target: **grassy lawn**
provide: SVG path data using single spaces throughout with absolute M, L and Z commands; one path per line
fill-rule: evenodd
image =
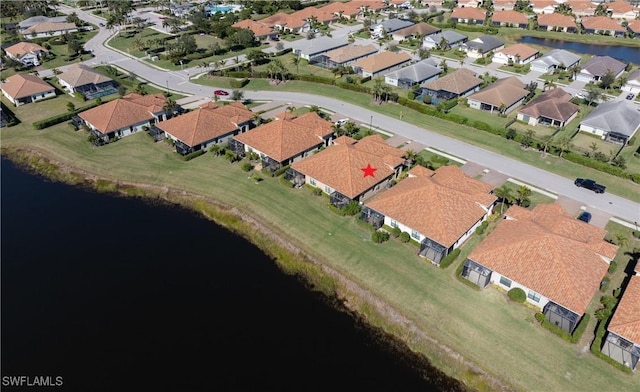
M 371 96 L 350 91 L 331 86 L 298 81 L 292 81 L 276 86 L 271 85 L 265 80 L 257 79 L 251 81 L 244 89 L 249 90 L 307 92 L 312 91 L 316 94 L 342 100 L 391 117 L 398 118 L 403 114 L 402 120 L 413 125 L 420 127 L 458 139 L 470 144 L 513 158 L 525 163 L 557 174 L 573 180 L 577 177 L 587 177 L 607 184 L 607 189 L 613 193 L 634 201 L 640 201 L 640 186 L 622 178 L 617 177 L 552 156 L 542 157 L 538 151 L 527 150 L 523 151 L 518 143 L 511 142 L 501 137 L 463 125 L 456 125 L 446 120 L 418 113 L 400 105 L 390 104 L 376 105 Z M 200 78 L 192 82 L 213 87 L 226 87 L 220 82 L 221 78 Z
M 527 64 L 523 66 L 514 66 L 504 65 L 498 68 L 500 70 L 513 73 L 525 75 L 529 73 L 530 69 L 530 66 L 531 65 Z
M 257 184 L 242 171 L 239 164 L 231 165 L 222 158 L 207 154 L 187 162 L 182 161 L 165 143 L 154 143 L 144 134 L 136 134 L 101 148 L 94 148 L 87 141 L 84 132 L 71 131 L 65 123 L 37 132 L 21 125 L 3 130 L 3 148 L 34 148 L 57 160 L 109 178 L 153 184 L 200 194 L 241 209 L 279 234 L 294 233 L 288 239 L 396 308 L 422 331 L 487 371 L 507 381 L 512 390 L 536 390 L 544 378 L 544 390 L 609 390 L 613 384 L 620 390 L 636 390 L 640 385 L 640 379 L 623 374 L 589 354 L 578 354 L 581 348 L 564 341 L 538 326 L 534 319 L 532 310 L 509 302 L 503 293 L 492 289 L 476 291 L 453 278 L 455 265 L 444 270 L 429 265 L 415 255 L 415 247 L 395 241 L 377 245 L 372 243 L 370 232 L 357 224 L 355 218 L 338 217 L 327 208 L 327 198 L 314 196 L 305 188 L 295 190 L 281 186 L 279 179 L 267 178 Z M 427 354 L 434 366 L 447 368 L 449 374 L 472 385 L 476 377 L 438 353 L 435 344 L 417 344 L 410 331 L 404 331 L 411 347 Z M 401 327 L 387 324 L 387 330 L 402 331 Z M 473 245 L 477 237 L 473 235 L 464 247 Z M 149 170 L 131 170 L 132 167 L 154 168 Z M 375 324 L 380 320 L 373 317 L 368 320 Z
M 536 126 L 532 126 L 528 124 L 518 121 L 517 121 L 510 125 L 510 129 L 511 128 L 515 129 L 519 134 L 525 134 L 529 130 L 533 130 L 537 138 L 541 138 L 547 135 L 553 135 L 556 131 L 555 127 Z
M 135 57 L 140 58 L 145 57 L 146 53 L 144 49 L 137 48 L 134 44 L 138 39 L 143 42 L 145 47 L 153 50 L 158 48 L 148 40 L 166 39 L 173 38 L 174 36 L 157 31 L 150 28 L 145 28 L 139 33 L 135 34 L 132 32 L 122 32 L 113 37 L 107 42 L 109 46 Z
M 619 155 L 623 157 L 626 161 L 627 167 L 629 171 L 634 172 L 640 172 L 640 153 L 637 140 L 632 147 L 628 145 L 621 151 Z
M 595 146 L 597 146 L 597 150 L 605 154 L 605 155 L 609 155 L 613 151 L 614 153 L 618 151 L 619 145 L 612 143 L 607 142 L 603 140 L 599 137 L 583 132 L 578 132 L 578 134 L 572 139 L 572 143 L 574 147 L 582 152 L 592 152 L 591 145 L 595 143 Z
M 510 119 L 516 115 L 515 111 L 506 117 L 500 117 L 499 115 L 490 113 L 484 111 L 471 108 L 463 104 L 460 103 L 450 110 L 450 113 L 458 115 L 465 117 L 470 121 L 481 121 L 486 123 L 495 128 L 505 128 L 506 124 Z
M 556 201 L 555 199 L 535 191 L 532 187 L 528 187 L 533 191 L 529 197 L 530 205 L 527 209 L 532 210 L 537 204 L 553 203 Z M 517 189 L 521 186 L 510 181 L 506 181 L 503 185 L 508 188 L 512 190 L 512 195 L 517 198 Z
M 434 166 L 439 167 L 444 165 L 445 166 L 454 165 L 459 167 L 463 165 L 463 164 L 457 161 L 449 159 L 441 155 L 428 150 L 422 150 L 416 154 L 420 156 L 426 161 L 433 162 Z
M 576 117 L 563 129 L 556 133 L 554 140 L 557 140 L 563 137 L 566 137 L 570 138 L 576 133 L 582 119 L 586 117 L 595 107 L 584 104 L 580 104 L 578 113 Z

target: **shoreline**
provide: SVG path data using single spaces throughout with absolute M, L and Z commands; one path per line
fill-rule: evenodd
M 461 355 L 432 337 L 418 327 L 412 320 L 341 272 L 322 261 L 322 257 L 314 254 L 300 245 L 285 232 L 262 222 L 235 207 L 205 196 L 168 187 L 127 181 L 126 179 L 105 177 L 50 158 L 47 154 L 32 148 L 2 148 L 2 155 L 16 165 L 51 180 L 125 197 L 138 197 L 150 201 L 156 200 L 167 203 L 176 204 L 194 211 L 217 224 L 248 240 L 273 260 L 282 272 L 297 276 L 308 289 L 323 293 L 328 303 L 337 310 L 349 312 L 356 322 L 366 325 L 372 334 L 384 341 L 385 346 L 412 356 L 411 362 L 419 364 L 420 371 L 433 370 L 459 383 L 460 387 L 481 390 L 514 390 L 506 382 L 495 377 Z

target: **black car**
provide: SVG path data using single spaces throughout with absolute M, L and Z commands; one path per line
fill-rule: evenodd
M 585 188 L 601 194 L 605 192 L 606 187 L 603 185 L 597 183 L 593 180 L 589 179 L 578 178 L 573 182 L 576 186 Z
M 586 223 L 589 223 L 591 219 L 592 215 L 592 214 L 586 211 L 584 211 L 576 218 Z

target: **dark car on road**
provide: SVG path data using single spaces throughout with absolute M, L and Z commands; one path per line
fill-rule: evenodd
M 627 95 L 626 98 L 628 100 L 632 100 L 634 98 L 634 94 L 632 93 L 631 93 Z
M 590 212 L 584 211 L 576 218 L 586 223 L 589 223 L 591 219 L 592 215 Z
M 576 186 L 585 188 L 601 194 L 605 192 L 606 187 L 603 185 L 597 183 L 593 180 L 589 179 L 578 178 L 573 182 Z

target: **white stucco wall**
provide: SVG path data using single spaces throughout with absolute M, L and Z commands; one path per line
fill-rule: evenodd
M 535 293 L 540 296 L 540 300 L 536 302 L 533 299 L 529 298 L 529 292 L 533 293 L 534 291 L 523 285 L 510 279 L 511 283 L 510 287 L 505 286 L 500 282 L 502 275 L 494 271 L 492 271 L 490 282 L 503 289 L 507 291 L 517 287 L 523 290 L 527 296 L 526 302 L 542 310 L 547 303 L 551 301 L 546 297 L 539 293 Z
M 608 132 L 604 130 L 595 128 L 584 124 L 580 124 L 579 129 L 580 132 L 583 132 L 599 136 L 604 140 Z
M 629 92 L 636 94 L 640 93 L 640 82 L 631 81 L 624 85 L 621 89 L 622 91 Z

